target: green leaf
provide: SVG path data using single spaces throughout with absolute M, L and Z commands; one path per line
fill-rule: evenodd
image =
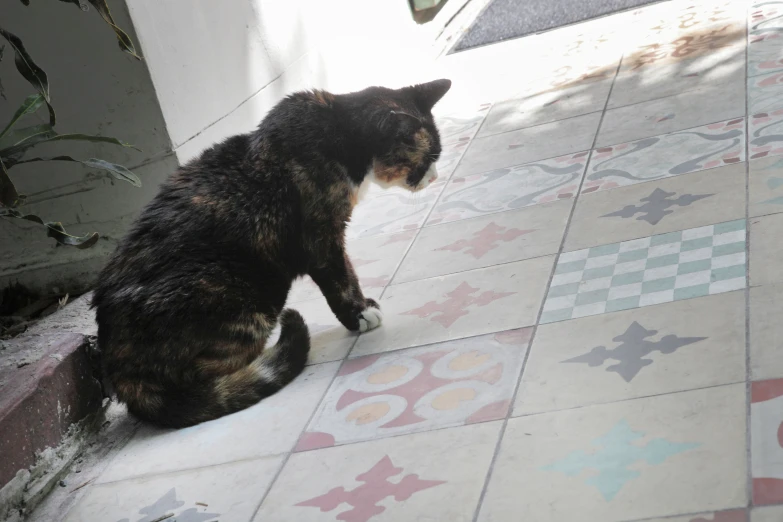
M 50 103 L 50 99 L 48 78 L 44 70 L 38 66 L 27 52 L 21 40 L 15 35 L 0 27 L 0 36 L 4 37 L 15 51 L 15 65 L 20 73 L 43 97 L 46 101 L 50 117 L 50 125 L 54 126 L 56 122 L 56 117 L 55 112 Z
M 0 217 L 11 217 L 31 221 L 42 225 L 47 228 L 47 236 L 53 238 L 60 244 L 67 246 L 73 246 L 79 249 L 84 249 L 89 248 L 96 244 L 99 238 L 98 234 L 94 232 L 86 234 L 83 236 L 74 236 L 66 232 L 63 226 L 60 222 L 44 222 L 39 216 L 31 214 L 23 214 L 15 210 L 9 209 L 4 210 L 0 210 Z
M 105 0 L 88 0 L 98 12 L 104 20 L 114 31 L 118 40 L 119 47 L 125 52 L 139 60 L 142 58 L 137 53 L 132 40 L 122 29 L 117 26 L 112 16 L 109 8 Z
M 6 135 L 19 119 L 23 117 L 24 115 L 36 112 L 45 101 L 42 95 L 38 94 L 34 94 L 27 97 L 6 126 L 0 134 L 0 140 Z
M 5 161 L 9 159 L 16 160 L 20 159 L 24 155 L 25 151 L 36 144 L 46 140 L 57 135 L 56 131 L 48 124 L 40 124 L 12 131 L 0 141 L 0 157 Z M 6 165 L 10 168 L 11 164 Z
M 108 171 L 116 178 L 128 182 L 137 187 L 141 187 L 141 181 L 138 176 L 122 165 L 111 163 L 102 159 L 92 158 L 85 160 L 79 160 L 69 156 L 57 156 L 45 158 L 43 157 L 32 158 L 16 162 L 16 165 L 20 164 L 44 161 L 67 161 L 80 163 L 87 166 Z
M 10 209 L 16 207 L 20 202 L 22 198 L 21 198 L 9 176 L 6 168 L 2 160 L 0 160 L 0 205 Z
M 121 141 L 115 138 L 83 134 L 58 134 L 52 129 L 46 124 L 38 129 L 28 128 L 37 132 L 30 135 L 12 145 L 7 148 L 0 148 L 0 157 L 13 159 L 15 165 L 26 150 L 40 143 L 69 140 L 108 143 L 134 149 L 139 151 L 141 150 L 127 143 Z

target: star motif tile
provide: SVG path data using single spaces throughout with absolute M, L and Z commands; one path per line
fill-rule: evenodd
M 64 520 L 68 522 L 100 521 L 123 522 L 147 522 L 170 519 L 185 522 L 213 522 L 217 520 L 249 520 L 275 476 L 282 463 L 282 457 L 276 456 L 260 459 L 248 460 L 193 470 L 152 476 L 93 486 L 79 502 L 70 510 Z
M 354 357 L 398 349 L 529 326 L 535 323 L 554 257 L 546 256 L 537 258 L 428 279 L 389 286 L 379 302 L 384 313 L 384 322 L 381 327 L 361 335 L 350 355 Z
M 395 284 L 474 269 L 556 253 L 560 245 L 573 200 L 566 200 L 513 211 L 498 213 L 426 228 L 421 231 L 394 278 Z
M 478 520 L 484 522 L 514 520 L 579 520 L 587 512 L 594 521 L 617 522 L 734 509 L 746 506 L 745 383 L 740 383 L 678 393 L 514 418 L 508 423 Z
M 293 454 L 263 503 L 254 521 L 281 520 L 301 521 L 392 522 L 403 520 L 463 520 L 475 510 L 494 451 L 501 425 L 498 421 L 475 425 L 427 432 Z
M 745 297 L 743 291 L 587 317 L 539 327 L 527 362 L 514 409 L 515 416 L 580 407 L 744 381 L 745 375 Z
M 719 168 L 582 195 L 578 200 L 565 245 L 565 250 L 573 250 L 713 224 L 738 219 L 745 217 L 745 182 L 746 164 L 742 163 Z

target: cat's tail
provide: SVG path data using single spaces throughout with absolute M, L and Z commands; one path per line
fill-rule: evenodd
M 165 390 L 161 403 L 152 417 L 148 412 L 134 412 L 129 401 L 128 405 L 131 412 L 160 426 L 175 428 L 187 427 L 245 409 L 282 389 L 302 372 L 306 364 L 310 348 L 308 329 L 304 320 L 298 312 L 288 309 L 280 315 L 281 333 L 277 344 L 264 350 L 262 354 L 247 366 L 231 374 L 222 376 L 203 387 L 195 387 L 189 390 Z

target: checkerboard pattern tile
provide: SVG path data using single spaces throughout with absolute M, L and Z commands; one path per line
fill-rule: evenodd
M 540 322 L 547 323 L 720 293 L 744 288 L 746 284 L 746 223 L 743 219 L 728 222 L 564 253 L 559 258 Z

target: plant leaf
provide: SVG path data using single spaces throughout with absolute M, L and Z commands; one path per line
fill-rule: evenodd
M 6 135 L 19 119 L 23 117 L 24 115 L 36 112 L 45 101 L 41 94 L 35 94 L 27 97 L 22 104 L 17 110 L 7 125 L 0 134 L 0 140 Z
M 0 217 L 11 217 L 31 221 L 42 225 L 47 228 L 47 236 L 53 238 L 60 244 L 68 246 L 73 246 L 79 249 L 84 249 L 92 247 L 98 241 L 99 237 L 95 232 L 86 234 L 83 236 L 74 236 L 67 233 L 60 222 L 44 222 L 39 216 L 31 214 L 23 214 L 15 210 L 9 209 L 5 210 L 0 210 Z
M 46 101 L 50 117 L 50 125 L 54 126 L 56 122 L 56 117 L 55 112 L 50 103 L 50 99 L 48 78 L 44 70 L 38 66 L 27 52 L 21 40 L 15 35 L 0 27 L 0 36 L 4 37 L 15 51 L 15 65 L 20 73 L 43 97 Z
M 16 165 L 20 164 L 44 161 L 67 161 L 80 163 L 87 166 L 104 170 L 110 172 L 115 178 L 126 181 L 137 187 L 141 187 L 141 181 L 138 176 L 122 165 L 111 163 L 102 159 L 92 158 L 85 160 L 79 160 L 69 156 L 56 156 L 54 157 L 40 157 L 32 158 L 16 162 Z
M 0 205 L 1 205 L 10 209 L 16 207 L 20 202 L 21 198 L 9 176 L 6 168 L 2 160 L 0 160 Z
M 13 159 L 15 164 L 25 151 L 35 145 L 46 142 L 70 140 L 108 143 L 134 149 L 140 151 L 138 148 L 115 138 L 83 134 L 58 134 L 48 126 L 41 126 L 38 133 L 30 136 L 20 141 L 6 149 L 0 149 L 0 157 Z
M 132 40 L 122 29 L 117 26 L 112 16 L 109 8 L 105 0 L 88 0 L 90 4 L 92 4 L 104 20 L 113 30 L 117 37 L 119 46 L 123 51 L 140 60 L 142 58 L 137 53 Z
M 0 141 L 0 157 L 5 161 L 10 159 L 17 160 L 22 157 L 25 151 L 36 144 L 58 135 L 49 124 L 40 124 L 12 131 Z M 7 161 L 7 166 L 9 169 L 12 165 Z

